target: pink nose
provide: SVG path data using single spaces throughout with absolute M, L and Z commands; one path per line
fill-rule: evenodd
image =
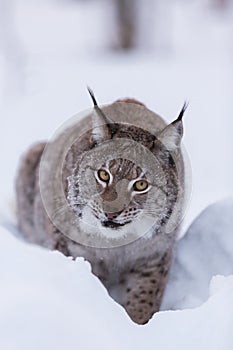
M 105 215 L 106 215 L 108 219 L 113 219 L 117 217 L 122 211 L 118 211 L 120 212 L 113 212 L 105 213 Z

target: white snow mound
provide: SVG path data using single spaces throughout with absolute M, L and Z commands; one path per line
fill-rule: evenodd
M 207 207 L 194 221 L 183 238 L 177 243 L 177 247 L 174 253 L 174 259 L 171 270 L 169 283 L 166 290 L 162 310 L 191 308 L 199 306 L 208 299 L 210 282 L 213 276 L 218 275 L 228 276 L 233 274 L 233 198 L 228 199 L 218 202 Z M 225 283 L 223 277 L 220 284 L 220 290 Z M 228 286 L 228 278 L 226 282 Z
M 233 276 L 223 278 L 219 275 L 211 283 L 211 296 L 206 303 L 195 309 L 179 311 L 168 311 L 157 313 L 147 325 L 139 326 L 132 323 L 122 307 L 114 302 L 96 277 L 92 275 L 89 264 L 82 259 L 72 260 L 57 252 L 50 252 L 41 248 L 23 243 L 14 237 L 5 229 L 0 227 L 0 349 L 9 350 L 22 350 L 79 349 L 84 350 L 103 349 L 164 349 L 194 349 L 231 350 L 233 346 L 232 336 L 233 316 Z

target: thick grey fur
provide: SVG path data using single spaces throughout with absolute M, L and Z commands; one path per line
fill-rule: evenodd
M 117 302 L 123 306 L 133 321 L 139 324 L 145 324 L 160 307 L 165 286 L 167 282 L 173 248 L 178 229 L 175 224 L 173 231 L 168 234 L 165 230 L 166 223 L 170 216 L 175 205 L 178 182 L 184 184 L 183 161 L 180 149 L 180 142 L 183 132 L 181 118 L 172 124 L 177 132 L 174 143 L 174 149 L 170 149 L 172 142 L 168 140 L 168 147 L 176 166 L 173 166 L 169 155 L 166 149 L 166 137 L 171 138 L 171 132 L 163 119 L 140 103 L 131 99 L 126 99 L 114 103 L 101 109 L 113 121 L 118 124 L 114 132 L 109 132 L 109 127 L 105 123 L 102 137 L 110 138 L 119 137 L 123 134 L 139 142 L 161 157 L 168 180 L 168 190 L 173 193 L 167 203 L 167 211 L 164 215 L 164 218 L 156 228 L 146 236 L 124 246 L 104 249 L 87 247 L 72 241 L 64 235 L 52 224 L 45 211 L 41 198 L 38 178 L 40 159 L 46 143 L 38 143 L 32 146 L 22 158 L 17 176 L 16 184 L 18 223 L 20 229 L 27 241 L 41 245 L 50 249 L 56 249 L 68 256 L 77 257 L 82 256 L 91 263 L 93 273 L 98 277 L 107 289 L 109 293 Z M 64 189 L 68 195 L 67 178 L 72 175 L 78 165 L 77 161 L 85 151 L 92 148 L 95 142 L 95 138 L 90 131 L 76 144 L 72 147 L 67 157 L 64 169 Z M 89 115 L 85 120 L 78 123 L 72 131 L 78 130 L 80 126 L 85 124 L 87 130 L 93 130 L 93 116 Z M 136 127 L 128 127 L 125 123 L 133 122 Z M 143 208 L 143 201 L 137 203 Z M 177 224 L 181 218 L 177 217 Z M 153 216 L 153 203 L 151 209 Z

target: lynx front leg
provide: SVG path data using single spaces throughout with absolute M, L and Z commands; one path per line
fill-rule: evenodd
M 171 259 L 171 251 L 164 254 L 160 260 L 156 260 L 156 262 L 150 261 L 150 263 L 136 268 L 132 268 L 123 275 L 116 290 L 115 288 L 110 288 L 110 293 L 114 299 L 120 303 L 125 309 L 130 317 L 135 323 L 144 324 L 148 322 L 154 314 L 155 312 L 159 311 L 165 287 L 168 279 L 168 275 Z

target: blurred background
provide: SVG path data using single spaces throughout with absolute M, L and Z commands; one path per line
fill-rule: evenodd
M 74 114 L 91 107 L 91 102 L 86 90 L 86 85 L 92 86 L 100 104 L 110 103 L 121 97 L 133 97 L 143 102 L 169 122 L 176 117 L 184 101 L 189 100 L 189 107 L 184 119 L 185 129 L 184 143 L 192 163 L 193 181 L 192 198 L 186 220 L 186 226 L 204 208 L 209 204 L 233 194 L 233 167 L 232 162 L 233 140 L 233 0 L 33 0 L 0 0 L 0 136 L 0 163 L 1 167 L 0 210 L 5 215 L 12 207 L 14 191 L 14 179 L 20 156 L 34 141 L 48 139 L 59 125 Z

